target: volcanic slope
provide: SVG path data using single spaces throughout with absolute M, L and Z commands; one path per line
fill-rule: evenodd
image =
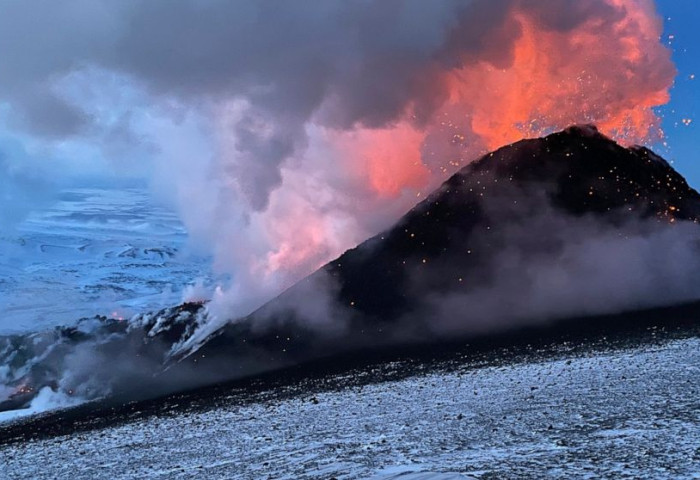
M 525 337 L 511 333 L 527 328 L 568 331 L 596 322 L 627 327 L 647 322 L 700 319 L 700 195 L 663 159 L 644 147 L 623 148 L 590 126 L 575 126 L 543 138 L 523 140 L 490 153 L 460 170 L 390 228 L 340 256 L 249 315 L 217 327 L 204 305 L 188 304 L 138 316 L 126 323 L 102 317 L 83 321 L 76 326 L 27 335 L 0 338 L 0 366 L 4 366 L 4 392 L 14 392 L 0 403 L 0 410 L 27 406 L 44 387 L 90 399 L 119 392 L 129 398 L 140 398 L 241 377 L 337 354 L 496 336 L 510 332 L 515 342 Z
M 493 333 L 532 323 L 550 322 L 561 318 L 614 313 L 698 300 L 700 290 L 687 284 L 693 273 L 690 268 L 666 285 L 660 285 L 676 274 L 672 262 L 698 262 L 700 196 L 666 161 L 645 147 L 623 148 L 589 125 L 575 126 L 543 138 L 523 140 L 490 153 L 459 171 L 397 222 L 395 226 L 340 256 L 243 320 L 230 324 L 208 339 L 191 361 L 243 352 L 246 358 L 264 357 L 266 362 L 279 362 L 366 345 Z M 542 264 L 555 268 L 557 288 L 548 289 L 552 282 L 528 275 Z M 635 264 L 627 276 L 645 276 L 645 285 L 635 284 L 637 278 L 615 278 L 626 264 Z M 618 284 L 627 291 L 608 303 L 605 295 Z M 567 298 L 577 297 L 584 286 L 586 305 L 567 304 Z M 607 252 L 629 254 L 627 259 L 606 258 Z M 541 297 L 540 305 L 530 305 L 531 297 Z M 677 283 L 681 286 L 672 292 L 665 291 Z

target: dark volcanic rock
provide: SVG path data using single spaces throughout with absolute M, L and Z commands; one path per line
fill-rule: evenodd
M 341 283 L 340 295 L 344 303 L 354 302 L 354 307 L 364 314 L 383 319 L 395 317 L 416 306 L 416 299 L 408 297 L 410 277 L 418 270 L 435 269 L 441 273 L 422 286 L 427 289 L 441 290 L 455 288 L 454 278 L 467 280 L 469 274 L 506 245 L 497 236 L 500 232 L 498 223 L 522 221 L 532 217 L 532 209 L 544 209 L 549 203 L 561 214 L 576 216 L 595 213 L 602 222 L 618 222 L 635 217 L 651 217 L 661 222 L 685 220 L 697 223 L 700 216 L 700 197 L 669 164 L 645 148 L 625 149 L 601 135 L 591 126 L 571 128 L 540 139 L 524 140 L 487 155 L 454 175 L 437 191 L 415 207 L 392 228 L 329 263 L 324 269 Z M 495 198 L 500 202 L 487 208 L 486 203 Z M 536 239 L 548 247 L 545 234 Z M 487 240 L 483 228 L 495 232 Z M 535 202 L 531 196 L 539 196 Z
M 202 305 L 188 304 L 122 322 L 102 318 L 75 327 L 21 337 L 0 338 L 0 365 L 8 366 L 7 383 L 18 391 L 0 407 L 11 408 L 28 403 L 32 395 L 17 397 L 52 385 L 90 397 L 101 393 L 93 385 L 109 385 L 109 391 L 139 397 L 247 375 L 319 357 L 380 346 L 432 342 L 488 336 L 576 317 L 566 327 L 570 332 L 588 324 L 617 324 L 626 329 L 638 318 L 648 322 L 673 321 L 673 309 L 648 309 L 686 303 L 676 314 L 697 319 L 700 281 L 693 283 L 699 236 L 700 195 L 664 160 L 644 147 L 624 148 L 597 132 L 593 126 L 578 126 L 541 138 L 517 142 L 487 155 L 459 171 L 388 230 L 351 249 L 247 317 L 202 336 L 208 318 Z M 618 315 L 645 310 L 655 313 Z
M 670 229 L 674 224 L 696 225 L 700 216 L 700 196 L 665 160 L 643 147 L 623 148 L 588 125 L 572 127 L 540 139 L 523 140 L 490 153 L 454 174 L 441 187 L 407 213 L 393 227 L 352 249 L 288 290 L 243 321 L 224 328 L 200 350 L 207 358 L 218 358 L 221 352 L 262 350 L 269 361 L 308 357 L 310 352 L 332 353 L 340 349 L 398 341 L 431 339 L 431 304 L 426 305 L 426 299 L 449 297 L 451 293 L 477 292 L 490 283 L 503 267 L 501 256 L 504 251 L 515 251 L 520 258 L 550 258 L 564 251 L 570 241 L 607 232 L 618 235 Z M 313 293 L 325 289 L 321 301 L 331 302 L 337 321 L 346 323 L 341 332 L 312 328 L 316 319 L 298 306 L 319 299 Z M 464 329 L 449 329 L 448 334 L 490 333 L 487 319 L 484 324 Z M 622 305 L 629 310 L 672 303 L 661 295 L 639 305 Z M 581 316 L 590 312 L 576 311 L 558 316 Z M 621 309 L 591 313 L 612 313 Z M 555 311 L 547 319 L 557 319 Z

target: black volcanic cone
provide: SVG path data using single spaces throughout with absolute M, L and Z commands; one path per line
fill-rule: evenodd
M 408 212 L 392 228 L 351 249 L 246 318 L 220 330 L 189 361 L 206 363 L 209 368 L 223 360 L 226 372 L 247 367 L 229 358 L 257 358 L 262 362 L 284 363 L 362 345 L 424 340 L 432 335 L 430 305 L 426 299 L 478 289 L 498 275 L 493 262 L 506 250 L 515 248 L 521 256 L 545 256 L 564 249 L 570 236 L 547 229 L 565 229 L 594 223 L 597 232 L 617 229 L 626 224 L 642 224 L 636 229 L 667 229 L 680 224 L 697 224 L 700 217 L 700 196 L 665 160 L 643 147 L 624 148 L 598 132 L 594 126 L 575 126 L 543 138 L 520 141 L 488 154 L 457 172 L 432 194 Z M 461 330 L 457 317 L 449 334 L 489 333 L 489 323 Z M 326 305 L 320 313 L 303 307 L 313 301 Z M 643 304 L 648 307 L 670 302 L 653 298 Z
M 698 252 L 700 195 L 664 160 L 644 147 L 623 148 L 590 126 L 578 126 L 541 138 L 521 141 L 488 154 L 462 169 L 386 231 L 343 254 L 245 318 L 235 320 L 207 336 L 207 313 L 203 305 L 188 304 L 141 316 L 124 323 L 100 317 L 85 324 L 32 335 L 0 338 L 0 364 L 9 367 L 9 383 L 18 390 L 0 409 L 26 404 L 43 387 L 80 390 L 83 396 L 100 396 L 99 385 L 108 385 L 112 391 L 140 397 L 243 376 L 315 358 L 378 346 L 440 341 L 486 335 L 569 318 L 584 318 L 690 303 L 698 314 L 700 262 Z

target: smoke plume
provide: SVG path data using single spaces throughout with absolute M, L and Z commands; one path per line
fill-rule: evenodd
M 659 41 L 662 25 L 651 0 L 559 0 L 329 1 L 310 4 L 273 1 L 96 2 L 77 0 L 64 4 L 38 1 L 4 3 L 0 17 L 0 49 L 6 53 L 0 66 L 0 102 L 8 107 L 1 117 L 6 127 L 45 154 L 83 165 L 87 157 L 101 164 L 110 175 L 135 175 L 149 178 L 155 192 L 177 207 L 195 245 L 214 255 L 214 269 L 233 275 L 211 306 L 222 318 L 243 315 L 321 264 L 384 227 L 444 178 L 478 154 L 521 137 L 541 135 L 574 123 L 596 122 L 604 133 L 628 143 L 649 143 L 662 136 L 653 108 L 666 102 L 674 74 L 669 52 Z

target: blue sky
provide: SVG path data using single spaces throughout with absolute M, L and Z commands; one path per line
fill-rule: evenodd
M 678 73 L 671 95 L 671 102 L 661 109 L 664 119 L 664 129 L 667 135 L 670 153 L 661 152 L 674 161 L 674 165 L 696 189 L 700 189 L 700 167 L 698 151 L 698 142 L 700 131 L 700 62 L 700 3 L 696 0 L 657 0 L 658 11 L 663 15 L 665 24 L 664 41 L 670 44 Z M 690 119 L 691 123 L 687 125 L 683 124 L 682 119 Z

